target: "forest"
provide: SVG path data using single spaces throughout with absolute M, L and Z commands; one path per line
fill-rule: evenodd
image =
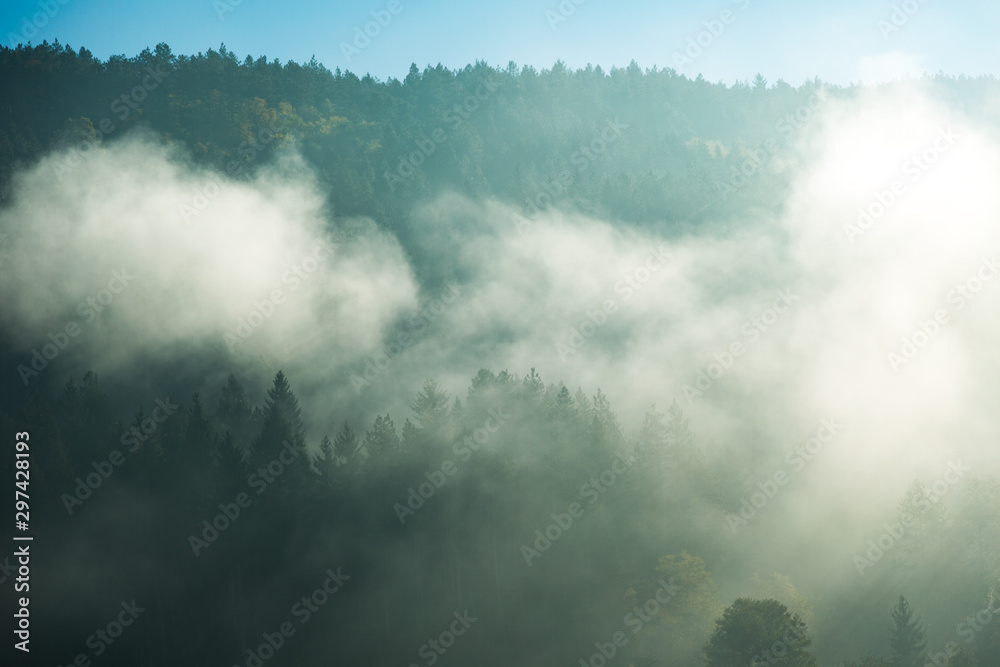
M 992 194 L 996 79 L 940 76 L 877 88 L 756 80 L 726 86 L 665 69 L 519 66 L 411 67 L 403 81 L 231 53 L 226 47 L 176 56 L 167 45 L 101 61 L 84 48 L 45 43 L 0 49 L 0 429 L 13 452 L 15 434 L 30 434 L 32 664 L 89 665 L 547 664 L 688 667 L 991 667 L 1000 657 L 1000 478 L 996 475 L 992 333 L 997 320 L 979 264 L 997 235 Z M 955 147 L 938 148 L 942 166 L 916 172 L 929 195 L 888 189 L 900 163 L 870 175 L 863 160 L 851 163 L 863 186 L 830 177 L 841 149 L 861 124 L 913 130 L 923 155 L 943 119 L 960 127 Z M 858 239 L 843 230 L 870 201 L 882 201 L 883 210 Z M 978 275 L 980 283 L 952 310 L 944 292 Z M 16 553 L 4 546 L 0 584 L 16 580 Z M 890 293 L 911 295 L 904 316 L 888 306 Z M 0 467 L 13 480 L 20 459 L 4 455 Z M 937 225 L 953 204 L 962 211 L 946 230 Z
M 717 528 L 688 522 L 702 504 L 733 508 L 737 501 L 719 461 L 707 461 L 681 408 L 649 409 L 634 440 L 626 437 L 607 398 L 544 383 L 534 371 L 522 376 L 480 370 L 461 401 L 429 379 L 415 395 L 400 429 L 390 414 L 377 415 L 370 426 L 343 426 L 311 447 L 306 443 L 304 418 L 288 378 L 279 370 L 261 405 L 252 405 L 243 386 L 233 375 L 210 401 L 196 393 L 178 405 L 166 397 L 160 407 L 117 420 L 97 377 L 89 373 L 51 400 L 36 395 L 15 415 L 3 415 L 8 431 L 16 423 L 42 444 L 31 477 L 44 527 L 38 536 L 51 552 L 39 577 L 53 580 L 38 596 L 54 637 L 44 649 L 52 660 L 68 662 L 78 654 L 102 655 L 101 640 L 85 632 L 129 598 L 150 611 L 144 622 L 123 636 L 103 661 L 136 664 L 216 663 L 255 664 L 285 621 L 300 630 L 274 658 L 276 664 L 312 663 L 329 651 L 345 662 L 432 663 L 446 652 L 424 641 L 450 626 L 452 614 L 470 614 L 476 621 L 448 659 L 562 661 L 569 655 L 596 666 L 620 652 L 622 664 L 818 665 L 811 647 L 835 653 L 869 631 L 872 651 L 841 664 L 855 666 L 914 665 L 944 654 L 951 665 L 991 664 L 1000 654 L 1000 622 L 989 574 L 996 566 L 996 532 L 980 533 L 984 515 L 996 515 L 999 487 L 993 479 L 967 480 L 959 511 L 951 511 L 917 480 L 898 507 L 915 519 L 859 599 L 828 607 L 779 572 L 750 572 L 740 565 L 741 550 Z M 963 558 L 963 577 L 948 577 L 949 600 L 933 595 L 933 570 L 943 555 Z M 742 595 L 726 606 L 712 571 L 743 571 Z M 309 594 L 331 570 L 344 578 L 343 591 L 322 606 Z M 958 621 L 940 645 L 931 644 L 919 617 Z M 897 590 L 911 591 L 926 607 L 915 610 Z M 967 617 L 955 616 L 956 602 L 967 605 Z

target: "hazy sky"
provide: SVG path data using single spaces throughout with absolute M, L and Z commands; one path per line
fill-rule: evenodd
M 1000 8 L 990 3 L 930 0 L 819 3 L 749 0 L 719 0 L 715 2 L 679 2 L 570 0 L 510 0 L 500 3 L 459 3 L 440 0 L 362 0 L 358 2 L 299 1 L 291 4 L 256 0 L 180 0 L 170 3 L 137 3 L 120 0 L 11 0 L 0 5 L 0 23 L 4 45 L 30 36 L 32 43 L 56 39 L 75 48 L 85 46 L 101 58 L 114 54 L 131 55 L 165 41 L 177 54 L 192 54 L 225 44 L 242 59 L 246 54 L 304 62 L 314 55 L 326 66 L 385 78 L 405 76 L 411 62 L 456 68 L 480 60 L 504 67 L 510 60 L 544 69 L 560 58 L 572 68 L 598 63 L 605 68 L 627 65 L 633 58 L 643 67 L 674 67 L 684 74 L 730 83 L 751 78 L 759 72 L 772 82 L 780 78 L 795 85 L 815 76 L 834 83 L 867 82 L 922 72 L 975 75 L 988 73 L 1000 49 L 992 34 Z M 345 53 L 342 44 L 353 46 L 357 31 L 373 20 L 373 11 L 386 25 L 368 27 L 374 37 L 354 53 Z M 700 34 L 703 51 L 679 67 L 676 60 Z M 51 18 L 39 13 L 47 1 Z

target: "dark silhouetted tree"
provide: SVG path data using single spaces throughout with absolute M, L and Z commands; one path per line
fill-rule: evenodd
M 924 633 L 920 623 L 902 594 L 898 602 L 891 611 L 892 621 L 890 628 L 889 644 L 894 667 L 923 667 L 926 643 Z
M 418 392 L 411 404 L 417 423 L 422 430 L 436 431 L 443 428 L 448 420 L 448 395 L 434 380 L 426 380 L 423 385 L 422 389 Z
M 253 430 L 253 411 L 243 387 L 237 380 L 235 376 L 231 374 L 221 391 L 215 414 L 216 419 L 220 422 L 223 427 L 233 433 L 237 445 L 242 448 L 248 447 Z
M 309 478 L 310 464 L 305 445 L 304 428 L 298 403 L 285 375 L 280 370 L 274 378 L 273 385 L 268 394 L 262 414 L 262 427 L 251 448 L 251 459 L 254 467 L 262 467 L 279 458 L 283 449 L 287 449 L 295 457 L 291 463 L 287 463 L 288 454 L 282 464 L 284 471 L 291 479 L 282 480 L 282 484 L 298 484 Z
M 388 414 L 376 416 L 373 427 L 365 433 L 363 446 L 368 455 L 367 464 L 377 467 L 389 463 L 393 463 L 400 452 L 400 441 L 393 421 Z
M 805 623 L 777 600 L 755 600 L 747 598 L 739 598 L 723 612 L 723 616 L 716 621 L 716 626 L 705 649 L 706 667 L 736 667 L 766 665 L 776 667 L 816 667 L 818 663 L 815 657 L 806 649 L 812 644 Z
M 351 469 L 357 464 L 356 458 L 359 451 L 359 444 L 358 439 L 354 431 L 350 428 L 349 424 L 345 421 L 341 429 L 335 437 L 333 443 L 333 451 L 336 463 L 340 467 Z

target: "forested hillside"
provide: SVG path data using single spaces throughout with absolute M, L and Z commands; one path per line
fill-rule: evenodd
M 80 618 L 101 619 L 122 600 L 134 599 L 146 617 L 101 660 L 107 664 L 250 663 L 284 622 L 293 624 L 276 664 L 314 664 L 332 655 L 344 663 L 409 664 L 435 655 L 499 665 L 514 661 L 546 664 L 622 651 L 621 664 L 697 665 L 707 642 L 711 665 L 749 664 L 816 665 L 810 645 L 837 655 L 870 632 L 873 646 L 888 656 L 925 641 L 917 614 L 890 625 L 889 609 L 901 588 L 923 601 L 922 616 L 949 622 L 960 605 L 973 603 L 995 569 L 1000 530 L 982 531 L 984 517 L 1000 510 L 1000 489 L 994 480 L 969 481 L 958 510 L 949 513 L 916 482 L 900 507 L 916 516 L 918 528 L 904 537 L 859 600 L 835 602 L 797 588 L 783 572 L 752 571 L 741 543 L 716 523 L 701 522 L 704 504 L 736 510 L 740 504 L 725 460 L 708 460 L 680 407 L 649 411 L 638 434 L 627 438 L 607 398 L 544 383 L 535 372 L 520 376 L 481 370 L 462 398 L 449 396 L 432 380 L 415 393 L 408 416 L 378 415 L 372 424 L 344 424 L 338 432 L 308 444 L 303 434 L 305 422 L 289 380 L 279 371 L 262 405 L 253 406 L 239 380 L 231 376 L 216 396 L 166 397 L 121 420 L 93 374 L 68 384 L 59 398 L 34 398 L 19 414 L 2 416 L 4 429 L 28 429 L 37 447 L 32 480 L 45 556 L 36 569 L 44 584 L 33 609 L 55 635 L 40 652 L 50 661 L 65 661 L 100 645 Z M 1000 628 L 977 608 L 961 625 L 962 665 L 989 665 L 1000 658 Z M 443 648 L 428 648 L 427 639 L 448 628 L 455 613 L 471 617 L 468 635 Z M 962 560 L 963 578 L 950 577 L 942 591 L 932 581 L 941 552 Z M 344 584 L 326 602 L 306 601 L 333 570 Z M 726 610 L 721 590 L 746 595 Z M 887 658 L 851 663 L 864 666 L 898 665 Z M 773 609 L 750 601 L 772 599 Z
M 337 215 L 368 215 L 385 224 L 402 225 L 413 202 L 446 188 L 477 197 L 496 196 L 515 202 L 528 214 L 555 201 L 640 224 L 686 225 L 750 203 L 760 204 L 781 182 L 768 167 L 740 177 L 733 174 L 768 138 L 783 145 L 810 115 L 795 112 L 821 87 L 819 81 L 796 89 L 784 83 L 729 86 L 680 76 L 672 70 L 644 71 L 637 65 L 605 72 L 599 66 L 573 72 L 560 63 L 540 72 L 529 66 L 494 67 L 481 62 L 458 71 L 412 65 L 408 77 L 383 82 L 336 69 L 333 73 L 314 60 L 305 64 L 249 57 L 242 61 L 224 47 L 194 56 L 175 56 L 164 43 L 133 58 L 115 57 L 100 63 L 84 48 L 47 44 L 0 51 L 0 70 L 5 84 L 0 95 L 0 151 L 6 184 L 15 166 L 30 164 L 47 149 L 66 145 L 80 149 L 120 138 L 134 127 L 150 127 L 165 141 L 182 143 L 196 159 L 240 178 L 285 146 L 294 146 L 316 170 Z M 617 123 L 616 130 L 598 143 L 606 127 Z
M 64 665 L 539 665 L 707 667 L 990 667 L 1000 664 L 1000 506 L 995 419 L 996 262 L 999 86 L 995 78 L 933 77 L 872 87 L 756 80 L 727 85 L 662 69 L 473 64 L 457 70 L 415 64 L 401 81 L 217 50 L 178 56 L 166 45 L 101 62 L 88 49 L 45 43 L 0 49 L 0 423 L 5 440 L 31 453 L 33 661 Z M 4 546 L 0 584 L 15 578 L 16 552 Z M 0 464 L 6 480 L 26 467 L 6 454 Z

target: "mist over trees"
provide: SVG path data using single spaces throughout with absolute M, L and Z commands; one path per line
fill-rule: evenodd
M 36 594 L 35 612 L 60 633 L 38 651 L 57 661 L 84 649 L 90 625 L 80 623 L 81 608 L 100 618 L 120 600 L 134 597 L 149 617 L 107 654 L 108 663 L 234 662 L 240 665 L 284 621 L 297 598 L 273 591 L 311 591 L 328 567 L 349 577 L 338 597 L 280 651 L 275 664 L 317 661 L 332 650 L 344 661 L 409 662 L 437 621 L 467 610 L 478 621 L 454 652 L 496 665 L 542 652 L 548 660 L 614 645 L 600 640 L 622 631 L 624 664 L 672 664 L 817 666 L 814 636 L 842 650 L 853 645 L 851 622 L 871 623 L 883 658 L 867 657 L 850 665 L 922 666 L 929 653 L 919 618 L 902 596 L 891 610 L 871 603 L 900 588 L 924 591 L 921 556 L 906 556 L 880 579 L 872 599 L 831 609 L 780 574 L 754 575 L 737 585 L 750 595 L 725 606 L 712 571 L 732 572 L 741 550 L 721 539 L 717 527 L 690 524 L 690 507 L 704 502 L 726 508 L 732 494 L 715 475 L 676 403 L 665 414 L 651 406 L 637 440 L 625 436 L 607 399 L 542 382 L 534 371 L 523 376 L 480 370 L 462 397 L 452 397 L 430 380 L 416 393 L 400 434 L 391 415 L 378 415 L 370 425 L 344 423 L 339 432 L 308 448 L 302 437 L 306 418 L 299 409 L 290 378 L 278 371 L 261 405 L 251 406 L 243 385 L 232 375 L 215 395 L 161 403 L 173 412 L 159 425 L 141 409 L 128 418 L 117 417 L 97 377 L 90 373 L 50 400 L 36 395 L 15 414 L 1 414 L 5 428 L 25 428 L 46 445 L 37 455 L 34 480 L 43 527 L 39 538 L 51 545 L 37 571 L 62 583 Z M 988 664 L 1000 654 L 1000 632 L 980 616 L 981 629 L 961 651 L 966 665 Z M 964 510 L 912 545 L 963 544 L 978 534 L 963 533 Z M 940 599 L 927 613 L 945 619 L 952 602 Z M 86 567 L 86 578 L 66 580 L 63 574 Z
M 184 143 L 195 159 L 237 178 L 247 178 L 258 164 L 273 157 L 280 147 L 293 145 L 314 167 L 333 210 L 339 215 L 365 215 L 400 232 L 421 233 L 407 225 L 413 203 L 445 188 L 477 197 L 500 196 L 517 203 L 526 217 L 555 203 L 675 232 L 748 205 L 774 205 L 768 194 L 783 181 L 768 170 L 754 168 L 740 175 L 746 159 L 766 141 L 784 142 L 804 120 L 794 114 L 822 87 L 819 81 L 796 89 L 782 81 L 771 87 L 742 84 L 732 87 L 684 77 L 670 69 L 644 71 L 636 64 L 606 72 L 599 66 L 574 71 L 559 62 L 542 72 L 528 66 L 492 67 L 481 61 L 455 72 L 441 66 L 411 67 L 407 77 L 384 82 L 336 69 L 333 73 L 314 60 L 304 64 L 248 57 L 241 60 L 224 46 L 195 56 L 175 55 L 165 43 L 132 58 L 117 56 L 101 63 L 84 48 L 47 44 L 0 50 L 0 68 L 6 85 L 0 93 L 0 183 L 7 184 L 16 166 L 31 164 L 41 153 L 58 145 L 85 148 L 117 140 L 137 126 L 154 129 L 164 141 Z M 610 123 L 620 136 L 605 132 Z
M 791 292 L 842 285 L 814 245 L 787 243 L 797 228 L 777 227 L 773 246 L 751 234 L 789 211 L 827 212 L 799 182 L 813 129 L 872 92 L 811 82 L 799 87 L 758 79 L 729 86 L 660 69 L 473 64 L 456 71 L 433 65 L 387 81 L 309 64 L 237 56 L 225 48 L 176 56 L 166 44 L 102 62 L 85 49 L 45 43 L 0 50 L 0 231 L 31 242 L 29 210 L 51 218 L 40 183 L 72 188 L 65 219 L 33 231 L 54 243 L 101 220 L 113 233 L 66 241 L 71 252 L 33 259 L 69 272 L 30 292 L 38 276 L 0 243 L 0 422 L 5 433 L 30 432 L 37 551 L 32 601 L 39 663 L 71 664 L 80 653 L 106 665 L 547 664 L 737 667 L 983 667 L 1000 664 L 1000 482 L 989 465 L 950 460 L 940 477 L 898 478 L 856 455 L 825 482 L 809 477 L 852 427 L 799 404 L 801 385 L 732 387 L 737 357 L 805 308 Z M 73 267 L 97 247 L 146 275 L 89 320 Z M 997 80 L 938 77 L 923 81 L 927 97 L 968 118 L 992 122 Z M 764 343 L 745 373 L 781 375 L 799 361 L 772 348 L 822 347 L 809 329 Z M 581 284 L 592 288 L 557 332 L 510 294 L 525 292 L 556 305 Z M 697 274 L 702 290 L 680 284 L 640 306 L 641 274 Z M 979 444 L 990 432 L 971 420 L 954 435 L 907 424 L 907 438 Z M 811 506 L 811 487 L 880 518 L 870 526 L 848 526 L 852 515 Z M 222 211 L 228 216 L 219 233 L 174 246 L 164 240 Z M 933 409 L 962 404 L 952 388 L 982 388 L 964 378 L 927 386 Z M 147 191 L 89 179 L 83 172 L 112 173 L 118 159 L 123 180 L 148 167 Z M 629 272 L 561 271 L 563 261 L 599 262 L 610 252 Z M 638 366 L 653 376 L 680 376 L 686 391 L 669 394 L 638 376 Z M 218 328 L 239 331 L 252 304 L 263 323 L 227 346 Z M 849 531 L 851 555 L 827 573 L 832 542 Z M 841 368 L 843 340 L 868 339 L 851 327 L 826 359 Z M 809 390 L 852 393 L 818 372 Z M 932 448 L 921 441 L 897 455 L 899 467 Z M 499 367 L 481 368 L 483 350 L 510 354 Z M 649 339 L 672 340 L 668 355 L 646 354 Z M 92 327 L 71 341 L 66 312 Z M 170 224 L 125 220 L 156 208 Z M 726 345 L 692 346 L 714 326 Z M 128 611 L 137 617 L 116 636 L 108 625 Z M 146 244 L 127 237 L 151 227 L 164 234 Z M 239 290 L 267 270 L 285 279 Z M 860 252 L 853 280 L 873 285 Z M 329 239 L 330 259 L 302 251 Z M 788 258 L 800 256 L 818 272 L 804 276 Z M 179 286 L 163 264 L 196 277 Z M 653 240 L 671 244 L 673 255 L 652 253 Z M 251 269 L 227 276 L 236 255 Z M 59 357 L 32 355 L 51 341 Z M 14 460 L 4 457 L 0 469 L 13 479 Z M 746 294 L 769 299 L 747 311 Z M 103 196 L 117 208 L 92 212 Z M 850 379 L 869 385 L 867 366 Z M 690 324 L 690 340 L 669 338 Z M 906 405 L 917 417 L 941 414 Z M 836 319 L 819 307 L 821 326 Z

